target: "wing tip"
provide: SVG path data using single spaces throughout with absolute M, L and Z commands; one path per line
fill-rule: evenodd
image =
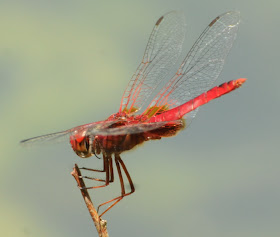
M 38 137 L 33 137 L 35 138 L 31 138 L 25 139 L 20 141 L 19 144 L 20 146 L 25 147 L 34 143 L 35 141 L 36 143 L 36 138 Z
M 184 25 L 185 23 L 185 19 L 183 11 L 179 10 L 173 10 L 171 11 L 170 11 L 161 16 L 157 21 L 155 25 L 155 26 L 159 26 L 162 22 L 163 19 L 166 18 L 173 18 L 175 17 L 179 19 L 183 22 Z
M 164 16 L 161 16 L 157 21 L 155 25 L 158 26 L 161 22 L 163 20 Z
M 19 141 L 19 143 L 18 144 L 22 147 L 26 147 L 32 143 L 28 141 L 31 139 L 26 139 Z
M 240 12 L 238 11 L 229 11 L 227 12 L 222 14 L 218 16 L 213 20 L 211 22 L 209 25 L 209 27 L 211 27 L 220 19 L 226 16 L 230 16 L 233 19 L 235 19 L 234 22 L 233 26 L 234 25 L 238 25 L 240 21 Z
M 217 16 L 214 20 L 213 19 L 209 25 L 209 27 L 212 27 L 215 23 L 220 17 L 219 15 L 218 18 Z

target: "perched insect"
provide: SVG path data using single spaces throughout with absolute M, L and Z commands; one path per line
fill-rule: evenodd
M 103 185 L 88 188 L 95 188 L 104 187 L 114 181 L 113 164 L 113 155 L 116 164 L 121 186 L 121 195 L 98 206 L 100 207 L 109 203 L 113 203 L 100 216 L 109 210 L 125 196 L 129 195 L 135 191 L 134 185 L 125 165 L 120 156 L 121 153 L 147 141 L 176 135 L 179 131 L 188 126 L 197 113 L 199 107 L 218 97 L 230 92 L 239 87 L 245 82 L 243 78 L 227 82 L 210 89 L 213 83 L 221 72 L 226 57 L 235 39 L 240 19 L 239 12 L 228 12 L 217 17 L 209 24 L 199 37 L 183 61 L 176 73 L 165 85 L 151 101 L 148 107 L 141 113 L 137 113 L 161 82 L 168 74 L 174 65 L 180 54 L 185 34 L 184 18 L 181 13 L 174 11 L 166 14 L 158 19 L 151 34 L 142 60 L 126 89 L 123 95 L 119 111 L 105 120 L 75 127 L 65 131 L 23 140 L 22 144 L 42 142 L 68 136 L 74 152 L 80 157 L 85 158 L 95 155 L 103 154 L 103 170 L 81 168 L 90 171 L 105 172 L 106 176 L 104 180 L 87 177 L 86 178 L 104 182 Z M 130 191 L 126 193 L 121 170 L 123 170 L 130 184 Z

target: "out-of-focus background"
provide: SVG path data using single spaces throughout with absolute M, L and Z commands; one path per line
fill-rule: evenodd
M 108 229 L 111 236 L 180 236 L 275 237 L 280 235 L 280 188 L 279 123 L 280 119 L 279 102 L 279 41 L 280 1 L 246 1 L 242 0 L 230 1 L 215 0 L 211 1 L 194 0 L 152 1 L 37 1 L 27 0 L 23 1 L 0 1 L 0 83 L 0 132 L 0 170 L 0 236 L 97 236 L 96 232 L 75 182 L 70 173 L 74 164 L 93 168 L 102 165 L 96 158 L 82 160 L 75 155 L 67 143 L 46 145 L 42 147 L 21 148 L 18 141 L 29 137 L 63 130 L 78 125 L 104 119 L 118 110 L 120 100 L 127 83 L 141 60 L 149 35 L 156 20 L 163 14 L 171 10 L 182 10 L 187 21 L 187 35 L 182 57 L 186 54 L 195 40 L 211 20 L 220 14 L 230 10 L 240 10 L 242 19 L 238 36 L 217 84 L 244 76 L 249 80 L 238 90 L 215 101 L 202 108 L 189 128 L 174 138 L 151 142 L 122 155 L 136 186 L 136 193 L 124 199 L 104 217 L 108 222 Z M 117 182 L 108 188 L 91 191 L 92 197 L 96 204 L 119 195 L 119 184 Z

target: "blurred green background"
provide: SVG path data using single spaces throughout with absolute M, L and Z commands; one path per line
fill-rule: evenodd
M 27 0 L 23 1 L 0 1 L 0 83 L 0 132 L 1 187 L 0 204 L 0 236 L 97 236 L 96 232 L 75 182 L 70 173 L 74 164 L 89 167 L 100 167 L 100 161 L 94 158 L 82 160 L 75 155 L 67 143 L 26 149 L 19 146 L 19 141 L 29 137 L 63 130 L 78 125 L 104 119 L 112 113 L 117 112 L 123 91 L 142 57 L 149 35 L 156 20 L 163 14 L 171 10 L 180 10 L 184 12 L 187 24 L 187 35 L 182 58 L 207 24 L 218 15 L 229 10 L 240 10 L 242 19 L 237 39 L 217 84 L 242 77 L 249 78 L 242 88 L 203 107 L 190 127 L 174 138 L 151 142 L 122 155 L 136 186 L 136 193 L 124 199 L 104 217 L 108 222 L 109 236 L 190 236 L 195 237 L 208 236 L 247 237 L 280 236 L 280 196 L 279 121 L 280 117 L 279 106 L 279 44 L 280 2 L 275 0 L 261 1 L 187 0 L 159 1 L 92 1 L 42 1 Z M 119 195 L 119 185 L 117 181 L 111 187 L 92 191 L 91 195 L 97 204 Z

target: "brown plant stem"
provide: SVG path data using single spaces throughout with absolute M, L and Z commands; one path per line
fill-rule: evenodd
M 77 183 L 85 202 L 91 216 L 96 228 L 99 235 L 99 237 L 109 237 L 107 230 L 107 221 L 100 218 L 92 202 L 85 185 L 84 181 L 83 181 L 79 167 L 78 167 L 76 163 L 75 166 L 72 171 L 71 174 L 75 179 Z

